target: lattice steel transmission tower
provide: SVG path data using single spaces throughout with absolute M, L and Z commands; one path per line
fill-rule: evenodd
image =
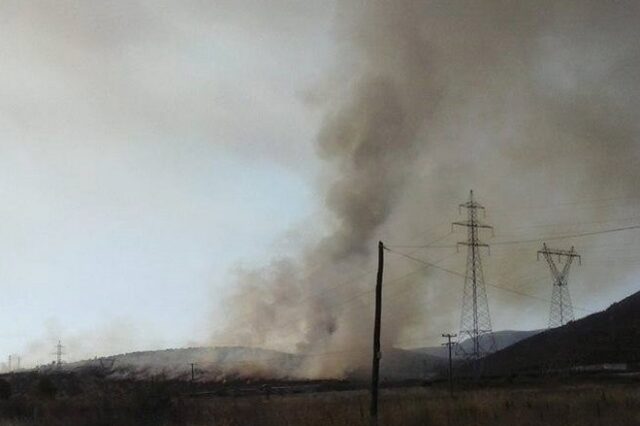
M 56 359 L 56 365 L 57 367 L 61 367 L 63 363 L 62 357 L 64 353 L 63 350 L 63 345 L 62 345 L 60 340 L 59 340 L 57 345 L 56 346 L 56 353 L 55 351 Z
M 485 246 L 488 250 L 488 244 L 481 242 L 478 235 L 480 229 L 493 229 L 493 227 L 480 222 L 478 218 L 478 211 L 485 208 L 474 200 L 473 191 L 470 191 L 469 201 L 460 205 L 458 209 L 466 208 L 468 219 L 463 222 L 453 222 L 452 227 L 456 225 L 467 227 L 468 240 L 457 244 L 467 246 L 467 260 L 458 345 L 456 347 L 456 354 L 472 359 L 478 359 L 496 350 L 495 340 L 492 331 L 490 315 L 482 267 L 480 249 Z
M 581 264 L 581 256 L 576 253 L 573 245 L 570 250 L 552 249 L 548 248 L 545 242 L 543 248 L 537 252 L 537 259 L 542 254 L 546 260 L 550 268 L 553 280 L 553 286 L 549 320 L 549 328 L 561 326 L 569 322 L 574 320 L 572 304 L 568 286 L 568 275 L 574 258 L 578 258 L 579 263 Z M 557 256 L 559 264 L 564 257 L 565 261 L 561 271 L 554 260 L 553 256 Z

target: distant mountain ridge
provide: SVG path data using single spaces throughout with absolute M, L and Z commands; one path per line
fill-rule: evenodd
M 544 330 L 533 330 L 529 331 L 519 330 L 505 330 L 501 331 L 496 331 L 491 333 L 495 340 L 497 352 L 498 351 L 508 347 L 520 341 L 535 335 L 543 331 Z M 415 352 L 423 353 L 442 358 L 448 358 L 448 348 L 445 346 L 440 346 L 436 347 L 426 347 L 410 349 Z M 466 352 L 470 352 L 473 344 L 472 339 L 467 339 L 460 343 Z M 453 355 L 454 358 L 461 358 L 461 356 L 456 355 L 454 350 Z
M 192 362 L 197 376 L 209 380 L 220 380 L 246 377 L 276 379 L 297 379 L 306 378 L 305 363 L 310 361 L 316 354 L 295 354 L 266 349 L 235 346 L 237 347 L 195 347 L 133 352 L 88 360 L 67 364 L 66 369 L 98 369 L 115 378 L 120 377 L 161 374 L 171 377 L 185 379 L 190 378 Z M 446 347 L 428 347 L 415 349 L 393 349 L 384 351 L 381 363 L 381 377 L 384 380 L 427 379 L 446 369 L 448 353 Z M 507 330 L 493 333 L 498 348 L 503 348 L 539 332 Z M 366 379 L 369 373 L 369 366 L 366 362 L 363 367 L 348 372 L 347 377 L 354 379 Z M 471 340 L 461 343 L 467 347 L 471 346 Z
M 133 352 L 88 360 L 68 364 L 67 368 L 107 368 L 109 375 L 120 376 L 147 374 L 164 374 L 171 377 L 180 378 L 190 376 L 192 362 L 199 376 L 205 376 L 210 379 L 227 376 L 234 377 L 245 373 L 256 377 L 269 376 L 276 378 L 295 376 L 295 372 L 300 366 L 304 358 L 294 354 L 259 348 L 237 347 L 195 347 Z
M 640 291 L 603 310 L 555 329 L 526 331 L 506 330 L 493 333 L 498 351 L 482 359 L 484 374 L 501 374 L 532 370 L 554 369 L 610 363 L 640 364 Z M 237 347 L 197 347 L 195 348 L 171 349 L 128 353 L 68 364 L 65 368 L 100 368 L 110 375 L 121 376 L 149 372 L 167 374 L 177 378 L 186 378 L 190 373 L 191 363 L 195 363 L 200 375 L 209 379 L 225 379 L 229 377 L 248 377 L 276 379 L 302 378 L 300 367 L 316 354 L 294 354 L 257 348 Z M 414 379 L 427 378 L 446 367 L 447 347 L 426 347 L 411 349 L 393 349 L 384 352 L 381 364 L 381 378 L 386 379 Z M 365 378 L 369 372 L 366 363 L 361 368 L 348 373 L 349 378 Z M 461 344 L 469 346 L 473 343 L 468 339 Z
M 176 378 L 189 378 L 191 373 L 191 363 L 193 363 L 198 377 L 209 380 L 221 380 L 245 377 L 271 379 L 306 379 L 305 362 L 312 361 L 316 354 L 294 354 L 257 348 L 237 347 L 194 347 L 186 348 L 134 352 L 82 361 L 65 365 L 66 369 L 96 369 L 115 378 L 161 374 Z M 445 360 L 425 353 L 399 349 L 384 351 L 381 363 L 381 378 L 393 380 L 412 379 L 423 379 L 431 376 L 445 366 Z M 357 379 L 368 378 L 369 366 L 366 362 L 365 367 L 349 371 L 346 378 Z

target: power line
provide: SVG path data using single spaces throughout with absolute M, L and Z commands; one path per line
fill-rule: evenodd
M 505 245 L 527 243 L 534 242 L 538 242 L 550 240 L 555 240 L 582 237 L 608 233 L 619 232 L 627 230 L 640 229 L 640 225 L 632 225 L 630 226 L 607 229 L 598 231 L 594 231 L 579 233 L 545 237 L 532 239 L 520 240 L 500 241 L 492 243 L 492 245 Z
M 640 219 L 640 216 L 633 216 L 631 217 L 619 218 L 607 220 L 580 222 L 549 223 L 535 223 L 530 225 L 513 227 L 508 227 L 508 229 L 527 229 L 538 228 L 561 227 L 572 227 L 588 225 L 601 224 L 609 224 L 618 222 L 622 222 L 635 221 Z
M 431 267 L 459 276 L 464 277 L 464 274 L 438 266 L 437 264 L 451 256 L 448 256 L 434 263 L 421 260 L 410 255 L 425 248 L 453 248 L 457 245 L 438 246 L 436 243 L 450 236 L 453 232 L 449 232 L 425 245 L 414 246 L 404 245 L 406 246 L 396 245 L 389 246 L 385 244 L 385 249 L 401 256 L 424 264 L 424 267 L 391 279 L 388 284 L 394 283 L 419 272 L 426 268 Z M 571 234 L 524 240 L 512 240 L 492 243 L 492 245 L 504 245 L 534 242 L 539 242 L 545 240 L 554 240 L 580 237 L 615 232 L 640 228 L 640 224 L 631 226 L 575 234 Z M 359 274 L 339 284 L 302 297 L 297 303 L 305 302 L 322 296 L 331 291 L 342 288 L 346 285 L 355 282 L 376 271 L 372 269 Z M 492 287 L 512 293 L 546 302 L 550 302 L 550 300 L 525 293 L 512 289 L 500 286 L 487 282 L 486 284 Z M 341 307 L 350 303 L 364 295 L 371 293 L 373 290 L 370 289 L 365 291 L 357 293 L 338 304 L 333 306 L 334 308 Z M 415 250 L 408 253 L 403 253 L 393 250 L 393 248 L 414 248 Z M 592 311 L 574 306 L 575 309 L 588 313 L 594 313 Z M 248 313 L 246 317 L 251 316 Z
M 447 234 L 442 236 L 442 237 L 430 242 L 430 243 L 422 245 L 401 245 L 389 244 L 385 244 L 385 247 L 404 248 L 426 249 L 427 248 L 442 248 L 442 245 L 437 245 L 435 244 L 443 240 L 453 234 L 453 231 L 449 231 Z M 447 245 L 446 247 L 455 247 L 455 245 L 450 245 L 452 246 Z
M 331 305 L 332 313 L 340 312 L 343 308 L 364 296 L 373 292 L 375 288 L 371 288 L 355 294 L 342 302 Z M 421 267 L 398 276 L 394 277 L 386 282 L 386 285 L 393 284 L 401 281 L 430 267 L 430 265 L 424 265 Z M 280 324 L 285 325 L 292 324 L 303 319 L 303 317 L 299 317 L 296 315 Z M 394 300 L 398 296 L 408 290 L 403 290 L 392 293 L 388 300 Z M 436 263 L 440 263 L 453 256 L 455 253 L 446 256 L 436 261 Z M 370 300 L 364 304 L 355 307 L 357 308 L 370 307 Z M 307 297 L 300 300 L 307 300 L 314 297 Z M 248 318 L 249 314 L 243 316 L 244 318 Z M 390 318 L 397 318 L 393 314 Z M 317 355 L 322 357 L 322 353 Z
M 596 231 L 592 231 L 579 233 L 559 235 L 542 237 L 530 239 L 509 240 L 493 242 L 492 245 L 504 245 L 519 244 L 539 242 L 544 241 L 575 238 L 610 233 L 636 229 L 640 229 L 640 224 L 627 226 Z M 454 248 L 458 245 L 438 245 L 430 244 L 428 245 L 402 245 L 387 246 L 394 248 Z
M 344 286 L 358 281 L 366 276 L 375 273 L 375 269 L 371 269 L 362 272 L 334 286 L 324 288 L 301 297 L 297 302 L 298 305 L 314 299 L 318 299 L 332 291 L 344 288 Z M 333 309 L 347 305 L 358 299 L 362 296 L 373 292 L 373 289 L 367 289 L 367 290 L 354 294 L 341 302 L 333 305 Z M 387 281 L 387 285 L 402 280 L 427 268 L 425 266 Z M 249 319 L 254 313 L 250 312 L 236 318 L 236 321 L 241 321 Z M 442 240 L 452 234 L 451 231 L 446 234 L 430 242 L 435 243 Z M 416 253 L 422 249 L 419 248 L 409 253 Z M 446 257 L 437 261 L 438 263 L 451 256 L 446 256 Z M 320 268 L 314 268 L 315 271 Z
M 374 289 L 369 289 L 356 294 L 340 303 L 331 305 L 332 313 L 338 312 L 343 308 L 361 297 L 374 291 Z M 423 266 L 414 270 L 391 279 L 387 281 L 387 285 L 401 281 L 430 267 L 430 265 L 423 265 Z M 333 355 L 337 353 L 352 352 L 362 352 L 360 351 L 340 351 L 338 352 L 312 354 L 309 356 L 318 356 Z M 290 324 L 300 320 L 303 318 L 294 317 L 284 322 L 283 324 Z M 401 291 L 392 294 L 389 300 L 392 300 L 405 291 Z M 453 256 L 453 253 L 437 261 L 439 263 Z M 361 305 L 361 307 L 370 307 L 369 302 L 365 305 Z M 394 315 L 392 318 L 396 318 Z M 400 318 L 407 317 L 405 316 Z
M 403 253 L 387 248 L 388 251 L 396 254 L 403 257 L 407 258 L 450 274 L 465 278 L 465 275 L 463 273 L 442 267 L 433 263 L 415 257 L 407 254 Z M 489 282 L 484 282 L 490 286 L 511 293 L 545 302 L 546 303 L 550 303 L 551 301 L 545 298 L 533 295 L 509 288 L 500 286 Z M 580 310 L 590 314 L 595 312 L 587 309 L 574 306 L 574 309 Z
M 448 237 L 452 233 L 450 232 L 426 245 L 414 246 L 404 246 L 417 249 L 409 253 L 403 253 L 395 250 L 385 245 L 385 249 L 408 259 L 421 263 L 425 266 L 390 280 L 388 284 L 402 280 L 407 277 L 415 274 L 427 268 L 431 267 L 457 276 L 464 277 L 465 275 L 457 271 L 451 270 L 440 266 L 435 263 L 426 261 L 410 255 L 424 248 L 439 247 L 434 244 Z M 587 236 L 640 228 L 640 224 L 631 226 L 582 233 L 548 237 L 540 239 L 504 241 L 495 244 L 512 244 L 530 242 L 537 242 L 543 239 L 550 240 Z M 324 289 L 319 292 L 305 296 L 300 301 L 304 301 L 321 296 L 327 292 L 339 288 L 348 283 L 355 281 L 369 274 L 374 271 L 366 271 L 334 287 Z M 516 290 L 487 282 L 486 284 L 498 289 L 521 296 L 549 303 L 549 299 L 536 296 Z M 347 305 L 362 296 L 372 292 L 372 290 L 367 290 L 357 294 L 341 303 L 333 306 L 333 308 L 341 307 Z M 593 313 L 593 311 L 583 308 L 575 307 L 575 309 L 583 311 L 587 313 Z M 451 256 L 447 256 L 439 260 L 438 263 L 444 260 Z
M 341 308 L 349 304 L 363 296 L 371 293 L 375 290 L 371 288 L 368 289 L 353 295 L 353 296 L 336 304 L 331 305 L 335 313 L 337 308 Z M 423 265 L 423 266 L 414 270 L 391 279 L 386 282 L 387 286 L 394 283 L 402 281 L 409 277 L 425 270 L 431 266 L 429 265 Z M 409 290 L 403 290 L 392 293 L 386 300 L 393 300 L 399 295 Z M 452 257 L 455 253 L 453 253 L 442 258 L 434 262 L 436 264 L 440 263 Z M 370 302 L 366 302 L 368 303 L 363 307 L 371 307 Z M 392 318 L 396 318 L 393 315 Z
M 419 268 L 391 279 L 387 281 L 387 286 L 399 282 L 428 268 L 435 268 L 465 278 L 464 274 L 437 265 L 452 257 L 455 253 L 450 254 L 436 261 L 432 262 L 425 261 L 411 256 L 412 252 L 407 254 L 392 250 L 385 245 L 385 250 L 409 259 L 424 264 Z M 375 290 L 371 288 L 358 293 L 336 304 L 331 305 L 332 312 L 338 312 L 348 305 L 358 300 L 363 296 L 371 293 Z M 524 296 L 530 297 L 548 303 L 549 300 L 524 293 L 511 289 L 499 286 L 486 282 L 486 284 L 499 289 Z M 399 316 L 395 315 L 391 315 L 391 319 L 396 320 L 402 320 L 420 314 L 420 312 L 411 312 L 407 315 Z M 393 300 L 406 291 L 410 289 L 392 293 L 386 300 Z M 370 301 L 356 308 L 365 307 L 371 307 Z M 284 324 L 292 323 L 299 320 L 299 318 L 293 318 Z M 584 311 L 588 313 L 594 312 L 576 307 L 575 309 Z M 543 278 L 538 278 L 534 281 L 538 281 Z
M 544 205 L 515 207 L 509 208 L 509 212 L 516 211 L 520 211 L 524 210 L 529 211 L 545 211 L 569 208 L 575 209 L 577 205 L 584 205 L 584 207 L 577 207 L 577 208 L 610 207 L 618 207 L 613 205 L 603 204 L 613 201 L 621 201 L 638 200 L 640 197 L 615 197 L 613 198 L 606 198 L 586 200 L 579 200 L 567 202 Z M 493 216 L 507 215 L 510 213 L 505 212 L 503 213 L 494 213 Z M 594 204 L 596 205 L 588 205 L 590 204 Z M 602 204 L 597 204 L 598 203 L 604 203 Z

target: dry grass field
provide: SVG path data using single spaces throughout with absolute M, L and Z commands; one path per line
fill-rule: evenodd
M 640 389 L 628 387 L 567 387 L 554 390 L 547 389 L 481 390 L 462 392 L 452 399 L 445 392 L 420 389 L 403 389 L 384 392 L 380 409 L 382 425 L 432 425 L 436 426 L 491 425 L 563 425 L 640 425 Z M 285 425 L 325 426 L 330 425 L 368 425 L 368 397 L 365 392 L 351 392 L 272 398 L 268 400 L 261 398 L 252 398 L 234 401 L 216 401 L 191 402 L 186 405 L 199 415 L 193 418 L 193 425 L 262 425 L 266 426 Z
M 311 394 L 229 397 L 193 397 L 173 395 L 161 383 L 147 384 L 117 392 L 113 388 L 106 394 L 99 392 L 82 392 L 72 396 L 15 396 L 0 403 L 0 426 L 131 426 L 135 425 L 172 426 L 309 426 L 368 425 L 368 396 L 366 391 L 327 392 Z M 442 387 L 386 389 L 381 394 L 381 425 L 388 426 L 432 425 L 437 426 L 555 425 L 559 426 L 612 425 L 623 426 L 640 425 L 640 384 L 586 383 L 575 384 L 548 383 L 525 386 L 517 385 L 460 391 L 452 399 Z

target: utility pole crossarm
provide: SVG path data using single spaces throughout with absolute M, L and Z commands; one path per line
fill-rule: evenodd
M 482 223 L 478 221 L 473 222 L 469 221 L 459 221 L 455 222 L 452 222 L 452 226 L 459 225 L 457 226 L 472 227 L 488 229 L 493 229 L 493 226 L 487 225 Z

